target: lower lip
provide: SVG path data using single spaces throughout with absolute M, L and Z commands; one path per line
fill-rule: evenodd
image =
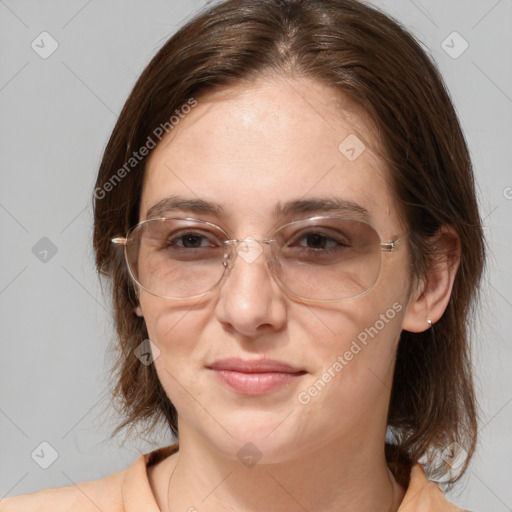
M 268 393 L 293 382 L 298 378 L 302 376 L 305 372 L 293 373 L 276 372 L 256 373 L 247 373 L 229 370 L 215 370 L 215 372 L 221 380 L 231 388 L 242 394 L 249 395 L 259 395 Z

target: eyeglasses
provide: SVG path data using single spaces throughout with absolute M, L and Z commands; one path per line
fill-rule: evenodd
M 167 217 L 144 220 L 130 230 L 125 238 L 112 238 L 113 244 L 124 245 L 124 253 L 129 272 L 136 284 L 151 294 L 167 299 L 188 299 L 197 298 L 211 293 L 229 272 L 238 256 L 248 264 L 254 263 L 264 251 L 265 246 L 270 246 L 270 257 L 266 259 L 265 264 L 282 290 L 290 295 L 306 301 L 331 302 L 353 299 L 366 293 L 375 285 L 380 272 L 382 251 L 393 252 L 408 233 L 391 242 L 382 243 L 379 235 L 370 224 L 357 219 L 332 216 L 316 216 L 308 219 L 292 221 L 277 228 L 269 239 L 257 240 L 250 237 L 243 239 L 230 239 L 228 233 L 220 227 L 208 221 L 185 217 Z

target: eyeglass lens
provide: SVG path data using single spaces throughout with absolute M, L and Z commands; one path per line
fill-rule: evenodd
M 359 220 L 336 217 L 319 217 L 289 223 L 277 229 L 271 238 L 271 256 L 268 267 L 276 276 L 280 285 L 292 294 L 305 299 L 324 301 L 350 299 L 365 292 L 372 287 L 378 278 L 381 256 L 379 235 L 368 223 Z M 227 262 L 235 259 L 238 244 L 226 244 L 228 237 L 221 228 L 204 221 L 187 219 L 167 218 L 149 220 L 141 223 L 130 232 L 126 246 L 126 259 L 132 275 L 136 282 L 150 293 L 163 297 L 182 299 L 198 296 L 209 292 L 220 282 L 228 266 Z M 252 264 L 257 263 L 260 258 L 268 258 L 262 253 Z

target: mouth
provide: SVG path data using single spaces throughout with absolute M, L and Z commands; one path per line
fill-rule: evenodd
M 237 358 L 229 358 L 216 361 L 208 367 L 214 372 L 224 385 L 241 394 L 248 395 L 260 395 L 269 393 L 289 384 L 296 382 L 298 378 L 307 373 L 306 371 L 294 367 L 284 362 L 268 359 L 244 360 Z

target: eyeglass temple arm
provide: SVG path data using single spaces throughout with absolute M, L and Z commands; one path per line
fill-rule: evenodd
M 116 237 L 111 239 L 111 242 L 118 245 L 126 245 L 127 241 L 127 238 L 123 237 Z
M 396 247 L 400 245 L 403 240 L 409 236 L 409 233 L 406 233 L 394 241 L 390 242 L 382 243 L 379 245 L 381 246 L 381 250 L 388 252 L 390 252 L 394 251 Z

